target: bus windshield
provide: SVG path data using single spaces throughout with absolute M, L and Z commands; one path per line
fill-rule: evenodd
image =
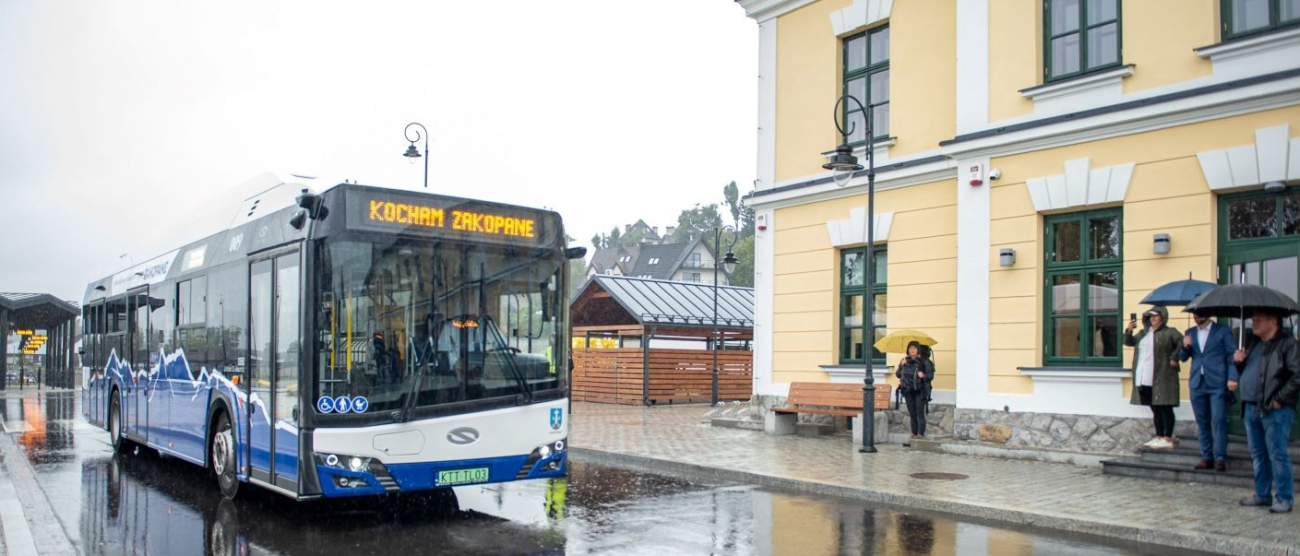
M 561 344 L 561 274 L 565 262 L 559 250 L 406 238 L 358 235 L 320 240 L 317 260 L 316 346 L 315 401 L 323 397 L 367 400 L 360 404 L 315 403 L 317 412 L 391 412 L 409 416 L 414 409 L 493 399 L 527 402 L 538 392 L 562 388 L 568 362 L 557 365 Z

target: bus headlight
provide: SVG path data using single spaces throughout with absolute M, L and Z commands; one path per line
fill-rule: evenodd
M 335 469 L 349 471 L 355 473 L 370 471 L 371 464 L 373 460 L 365 457 L 335 454 L 325 453 L 327 454 L 316 454 L 316 459 L 318 464 Z
M 534 450 L 533 454 L 534 456 L 533 461 L 544 459 L 561 454 L 566 448 L 566 439 L 562 439 L 540 446 Z

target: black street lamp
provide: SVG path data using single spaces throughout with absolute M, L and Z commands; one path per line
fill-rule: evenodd
M 828 161 L 822 168 L 832 171 L 832 179 L 837 186 L 844 187 L 850 182 L 856 172 L 863 169 L 849 144 L 849 137 L 855 131 L 853 122 L 847 121 L 847 104 L 850 100 L 864 116 L 866 124 L 867 191 L 868 195 L 866 230 L 866 245 L 864 283 L 870 285 L 875 278 L 874 265 L 874 131 L 872 123 L 872 113 L 853 96 L 843 95 L 835 104 L 833 118 L 842 138 L 841 144 L 827 157 Z M 874 297 L 869 286 L 864 295 L 863 326 L 863 353 L 865 370 L 863 394 L 862 445 L 858 451 L 864 453 L 877 453 L 874 443 L 874 376 L 872 367 L 874 336 Z
M 407 157 L 409 162 L 413 165 L 421 155 L 416 148 L 415 143 L 423 138 L 424 140 L 424 187 L 427 188 L 428 172 L 428 133 L 426 127 L 417 122 L 412 122 L 405 127 L 404 136 L 410 143 L 403 156 Z M 413 130 L 412 126 L 418 126 L 420 130 Z M 415 135 L 415 139 L 411 138 L 412 131 Z
M 712 392 L 712 405 L 716 406 L 719 401 L 719 389 L 718 382 L 719 368 L 718 361 L 719 339 L 718 316 L 718 300 L 719 266 L 724 266 L 728 276 L 734 271 L 738 261 L 732 250 L 738 239 L 738 232 L 734 227 L 727 225 L 715 229 L 713 276 L 713 329 L 712 333 L 713 345 Z M 720 244 L 724 231 L 731 231 L 732 237 L 727 246 L 727 251 L 722 261 L 718 261 L 716 255 L 721 248 Z

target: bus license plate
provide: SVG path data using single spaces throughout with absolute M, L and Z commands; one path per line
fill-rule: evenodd
M 443 470 L 437 471 L 436 482 L 437 486 L 446 486 L 477 483 L 487 482 L 489 479 L 489 468 L 485 467 L 477 468 L 450 470 Z

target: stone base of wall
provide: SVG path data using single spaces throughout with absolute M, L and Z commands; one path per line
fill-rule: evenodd
M 1132 453 L 1153 437 L 1154 431 L 1152 418 L 1130 418 L 1040 413 L 1011 413 L 993 410 L 956 409 L 953 436 L 958 439 L 977 441 L 1017 448 L 1041 448 L 1100 453 Z M 1181 421 L 1175 425 L 1175 435 L 1196 434 L 1195 422 Z
M 928 407 L 926 435 L 930 437 L 950 436 L 956 439 L 982 442 L 1012 448 L 1046 449 L 1103 454 L 1132 454 L 1154 434 L 1152 419 L 1040 413 L 1013 413 L 992 410 L 960 409 L 951 405 L 931 403 Z M 787 398 L 780 396 L 754 395 L 743 418 L 760 422 L 771 408 L 785 405 Z M 898 408 L 883 411 L 888 416 L 890 435 L 896 438 L 910 434 L 910 420 L 905 403 Z M 798 423 L 838 424 L 842 428 L 844 420 L 822 415 L 799 414 Z M 1197 429 L 1193 421 L 1178 421 L 1175 427 L 1175 436 L 1194 435 Z

